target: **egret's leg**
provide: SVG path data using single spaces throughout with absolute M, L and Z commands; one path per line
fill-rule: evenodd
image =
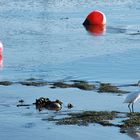
M 131 114 L 131 106 L 130 108 L 131 103 L 130 104 L 129 102 L 128 107 Z
M 134 103 L 132 103 L 132 112 L 134 112 Z

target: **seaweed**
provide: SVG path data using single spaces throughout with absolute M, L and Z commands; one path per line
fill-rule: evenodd
M 133 128 L 139 126 L 140 126 L 140 113 L 136 112 L 137 113 L 125 113 L 125 116 L 123 118 L 120 116 L 119 115 L 124 113 L 114 111 L 108 112 L 110 111 L 83 111 L 85 112 L 75 113 L 67 113 L 68 117 L 63 118 L 59 119 L 52 118 L 47 120 L 51 121 L 55 121 L 56 125 L 81 125 L 86 126 L 91 123 L 95 123 L 99 124 L 103 126 L 113 126 L 121 128 L 120 132 L 123 133 L 125 133 L 128 129 Z M 119 118 L 124 119 L 121 121 L 121 125 L 120 123 L 116 124 L 111 123 L 111 121 L 109 121 L 117 118 Z
M 53 87 L 57 88 L 55 87 L 64 88 L 70 88 L 72 86 L 69 84 L 67 84 L 63 82 L 54 82 L 53 85 Z
M 128 93 L 128 91 L 121 90 L 116 86 L 112 85 L 109 83 L 101 83 L 99 88 L 98 91 L 98 92 L 103 93 L 103 92 L 116 93 Z
M 85 81 L 82 81 L 78 82 L 74 82 L 76 83 L 72 84 L 72 87 L 74 87 L 84 90 L 93 90 L 97 87 L 94 86 L 96 85 L 90 84 L 89 83 Z
M 128 113 L 127 115 L 128 119 L 122 121 L 123 123 L 121 126 L 121 128 L 126 128 L 124 129 L 129 128 L 130 128 L 138 126 L 140 126 L 140 113 L 138 112 L 134 112 L 136 113 Z
M 22 85 L 29 86 L 44 86 L 48 85 L 48 82 L 42 81 L 24 81 L 22 82 L 18 82 Z
M 109 119 L 110 120 L 111 120 L 115 118 L 117 114 L 117 112 L 113 111 L 112 112 L 102 111 L 99 112 L 95 111 L 83 111 L 85 112 L 77 113 L 68 113 L 68 115 L 69 117 L 58 119 L 50 118 L 52 119 L 48 121 L 55 121 L 57 125 L 81 125 L 86 126 L 90 123 L 96 123 L 100 124 L 104 126 L 114 126 L 114 124 L 110 123 Z
M 7 86 L 9 86 L 13 84 L 13 82 L 9 81 L 0 81 L 0 85 Z
M 55 87 L 64 88 L 78 88 L 84 90 L 91 90 L 95 89 L 95 85 L 89 84 L 88 82 L 84 81 L 75 81 L 74 83 L 70 84 L 69 84 L 62 82 L 57 82 L 53 83 L 53 87 L 50 88 L 57 88 Z

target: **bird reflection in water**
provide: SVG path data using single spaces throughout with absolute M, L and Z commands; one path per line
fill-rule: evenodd
M 140 127 L 133 127 L 135 128 L 131 128 L 127 130 L 127 135 L 135 140 L 140 140 Z

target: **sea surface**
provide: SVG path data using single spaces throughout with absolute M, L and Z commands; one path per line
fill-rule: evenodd
M 0 73 L 0 79 L 14 80 L 25 79 L 31 77 L 44 78 L 49 81 L 52 80 L 58 80 L 67 78 L 88 80 L 121 81 L 126 81 L 130 80 L 132 81 L 139 80 L 140 70 L 139 63 L 140 65 L 140 59 L 139 55 L 140 49 L 139 45 L 140 41 L 140 27 L 139 23 L 140 23 L 139 13 L 140 7 L 139 0 L 131 1 L 133 0 L 111 0 L 113 1 L 106 0 L 102 1 L 94 0 L 86 0 L 82 1 L 76 0 L 37 0 L 39 1 L 31 0 L 22 1 L 10 0 L 8 1 L 0 0 L 0 38 L 4 45 L 4 50 L 3 67 Z M 105 33 L 101 36 L 96 36 L 92 35 L 84 28 L 82 24 L 89 13 L 97 9 L 105 13 L 107 20 L 107 25 Z
M 12 0 L 0 0 L 0 41 L 4 44 L 3 63 L 0 67 L 0 81 L 6 80 L 9 81 L 18 81 L 33 78 L 42 79 L 48 81 L 71 80 L 78 80 L 95 81 L 115 83 L 136 83 L 140 78 L 140 0 L 81 0 Z M 28 139 L 41 140 L 45 138 L 52 140 L 67 139 L 65 140 L 75 139 L 83 139 L 97 139 L 102 140 L 106 139 L 110 140 L 115 139 L 124 140 L 135 139 L 133 135 L 132 138 L 125 134 L 121 134 L 117 128 L 106 127 L 102 127 L 98 125 L 86 127 L 72 126 L 56 126 L 49 122 L 43 122 L 40 118 L 44 117 L 33 109 L 30 111 L 22 109 L 22 110 L 16 108 L 16 102 L 22 98 L 29 102 L 33 102 L 37 98 L 41 96 L 47 96 L 53 99 L 59 98 L 66 102 L 70 102 L 74 103 L 76 107 L 74 110 L 107 110 L 128 111 L 127 105 L 122 104 L 123 101 L 126 95 L 121 96 L 109 95 L 105 94 L 101 95 L 95 92 L 88 92 L 72 89 L 51 89 L 47 87 L 27 87 L 19 85 L 6 86 L 0 86 L 0 140 L 10 140 L 12 136 L 14 140 L 23 140 Z M 91 33 L 86 30 L 82 24 L 89 13 L 94 10 L 99 10 L 106 14 L 107 22 L 106 26 L 102 34 Z M 140 103 L 137 103 L 136 107 L 136 111 L 140 111 L 139 107 Z M 94 131 L 96 133 L 90 133 L 90 131 Z

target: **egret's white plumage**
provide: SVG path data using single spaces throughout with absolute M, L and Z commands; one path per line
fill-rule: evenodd
M 133 106 L 135 102 L 139 99 L 140 99 L 140 91 L 138 92 L 131 93 L 125 98 L 124 103 L 129 103 L 128 106 L 130 110 L 131 113 L 131 111 L 130 105 L 132 104 L 132 112 L 134 112 Z
M 139 92 L 131 93 L 128 95 L 124 101 L 124 103 L 135 103 L 139 98 L 140 100 L 140 90 Z

